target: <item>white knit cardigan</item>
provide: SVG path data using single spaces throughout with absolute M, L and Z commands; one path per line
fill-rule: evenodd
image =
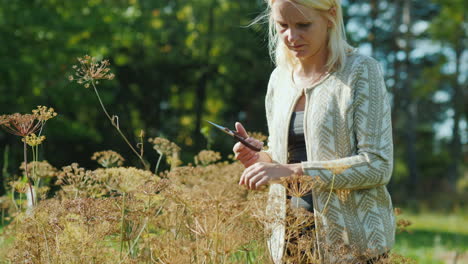
M 322 263 L 358 263 L 387 251 L 393 246 L 395 238 L 395 220 L 390 196 L 385 186 L 390 181 L 393 165 L 393 151 L 391 117 L 391 110 L 388 93 L 385 86 L 382 72 L 377 61 L 369 57 L 354 52 L 347 56 L 346 62 L 342 70 L 331 73 L 312 86 L 305 89 L 304 132 L 308 160 L 302 163 L 304 174 L 318 178 L 321 185 L 312 191 L 315 223 L 318 230 L 315 245 L 319 252 Z M 294 108 L 303 91 L 295 86 L 290 70 L 277 67 L 271 75 L 266 96 L 266 112 L 269 132 L 268 153 L 274 162 L 286 164 L 287 160 L 288 125 Z M 271 235 L 268 244 L 271 257 L 275 263 L 281 263 L 285 244 L 284 236 L 285 230 L 284 221 L 286 213 L 286 190 L 281 184 L 273 183 L 270 187 L 267 213 L 272 220 L 267 229 Z M 349 253 L 336 256 L 336 250 L 329 250 L 338 245 L 348 248 Z

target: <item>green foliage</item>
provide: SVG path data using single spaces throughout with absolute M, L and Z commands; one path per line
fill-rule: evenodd
M 460 256 L 457 263 L 464 263 L 468 257 L 465 252 L 468 252 L 468 230 L 465 223 L 468 219 L 468 215 L 461 213 L 455 213 L 445 214 L 426 212 L 403 214 L 403 217 L 411 221 L 411 225 L 407 231 L 396 235 L 396 243 L 394 251 L 399 254 L 413 258 L 419 263 L 423 264 L 428 263 L 452 263 L 457 251 Z
M 263 100 L 269 75 L 273 67 L 268 58 L 265 25 L 246 26 L 265 7 L 263 1 L 198 0 L 194 1 L 158 0 L 95 0 L 73 1 L 41 0 L 24 1 L 16 0 L 0 0 L 0 56 L 2 60 L 0 67 L 0 113 L 25 112 L 37 105 L 47 105 L 55 108 L 61 115 L 47 127 L 48 140 L 39 155 L 59 168 L 73 160 L 85 166 L 97 166 L 88 158 L 96 151 L 112 148 L 120 152 L 131 165 L 138 161 L 105 118 L 92 91 L 69 83 L 67 78 L 77 57 L 88 54 L 100 59 L 109 58 L 116 79 L 100 84 L 99 92 L 111 115 L 118 115 L 123 132 L 134 146 L 138 143 L 141 128 L 149 138 L 163 134 L 185 149 L 180 158 L 184 161 L 191 161 L 194 155 L 206 146 L 223 154 L 231 153 L 233 143 L 220 133 L 211 133 L 202 126 L 203 119 L 213 120 L 232 128 L 235 121 L 242 121 L 248 130 L 266 132 Z M 420 189 L 439 190 L 440 184 L 448 180 L 446 169 L 454 158 L 448 154 L 449 142 L 436 137 L 435 125 L 451 119 L 453 84 L 460 77 L 446 71 L 453 61 L 447 54 L 460 47 L 466 50 L 466 23 L 465 0 L 410 1 L 412 25 L 424 25 L 420 31 L 412 30 L 410 35 L 408 69 L 402 66 L 406 61 L 405 26 L 402 20 L 402 6 L 406 1 L 375 1 L 352 0 L 343 2 L 350 43 L 358 47 L 371 47 L 372 54 L 383 66 L 389 91 L 393 94 L 395 150 L 394 189 L 399 202 L 412 195 L 405 187 L 413 176 L 409 164 L 415 163 L 419 171 Z M 415 136 L 415 161 L 410 160 L 406 149 L 409 113 L 417 112 L 413 132 Z M 0 148 L 11 144 L 10 165 L 22 158 L 13 137 L 0 132 Z M 145 140 L 145 159 L 155 166 L 159 157 Z M 433 100 L 437 93 L 448 94 L 449 100 L 444 102 Z M 427 43 L 438 43 L 445 49 L 432 52 Z M 412 56 L 419 52 L 431 53 L 422 57 Z M 369 16 L 375 10 L 376 17 Z M 407 82 L 405 76 L 411 77 Z

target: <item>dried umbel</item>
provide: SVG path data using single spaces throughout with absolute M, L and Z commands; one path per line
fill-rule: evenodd
M 200 165 L 205 166 L 216 162 L 220 160 L 221 160 L 221 154 L 218 152 L 213 151 L 209 150 L 201 150 L 194 158 L 195 165 Z
M 8 115 L 4 115 L 0 116 L 0 124 L 6 131 L 10 133 L 18 136 L 25 137 L 30 135 L 36 132 L 42 128 L 47 120 L 48 120 L 58 115 L 53 108 L 48 108 L 44 106 L 38 106 L 38 108 L 32 111 L 32 114 L 22 114 L 16 113 Z
M 105 184 L 110 191 L 116 191 L 120 193 L 130 193 L 135 192 L 142 189 L 146 183 L 154 180 L 159 178 L 149 171 L 137 169 L 133 167 L 120 167 L 118 168 L 97 169 L 94 172 L 96 176 L 99 180 Z
M 98 83 L 98 80 L 106 79 L 107 80 L 111 80 L 116 76 L 112 73 L 110 73 L 110 62 L 107 60 L 98 61 L 95 57 L 92 57 L 88 55 L 84 55 L 86 56 L 77 58 L 80 64 L 81 65 L 73 65 L 73 69 L 75 70 L 75 76 L 71 75 L 69 77 L 69 81 L 75 81 L 79 84 L 83 84 L 85 88 L 89 88 L 92 82 Z
M 161 137 L 157 137 L 155 138 L 149 138 L 149 142 L 153 144 L 153 149 L 160 155 L 156 166 L 156 172 L 159 167 L 159 165 L 163 155 L 167 157 L 166 158 L 167 163 L 171 165 L 171 169 L 176 167 L 180 165 L 181 163 L 179 156 L 180 151 L 180 147 L 175 144 L 175 143 L 170 141 L 167 139 Z
M 100 179 L 94 171 L 86 170 L 84 168 L 80 168 L 76 162 L 71 165 L 62 168 L 62 171 L 57 174 L 58 179 L 56 183 L 59 185 L 62 185 L 62 194 L 66 197 L 70 197 L 74 198 L 81 197 L 100 197 L 106 194 L 107 192 Z
M 125 160 L 120 154 L 116 152 L 111 150 L 109 150 L 105 151 L 95 152 L 91 158 L 92 160 L 96 160 L 102 167 L 106 168 L 117 167 L 122 166 Z
M 29 135 L 35 132 L 40 129 L 41 123 L 37 121 L 36 116 L 31 114 L 22 114 L 17 113 L 9 115 L 4 115 L 0 117 L 0 123 L 5 130 L 10 133 L 15 135 L 24 137 Z
M 41 144 L 47 138 L 44 136 L 38 136 L 34 133 L 27 136 L 25 136 L 22 140 L 22 142 L 24 142 L 30 146 L 33 147 L 35 147 Z
M 149 138 L 149 140 L 148 141 L 154 145 L 153 147 L 160 155 L 164 155 L 169 157 L 173 155 L 173 153 L 176 153 L 180 152 L 180 147 L 178 146 L 173 142 L 172 142 L 165 138 L 159 137 L 155 137 L 157 138 Z
M 35 162 L 29 162 L 26 167 L 24 162 L 21 164 L 20 168 L 24 173 L 27 166 L 29 176 L 30 174 L 34 181 L 40 178 L 51 178 L 57 176 L 58 170 L 46 161 L 42 161 L 38 162 L 34 161 Z
M 13 182 L 9 182 L 9 184 L 13 189 L 14 190 L 19 193 L 26 193 L 28 190 L 28 184 L 27 182 L 19 181 L 11 181 Z
M 316 182 L 313 177 L 306 175 L 292 175 L 290 176 L 281 178 L 281 182 L 285 187 L 287 191 L 290 196 L 299 197 L 301 197 L 311 192 L 313 187 L 315 186 Z
M 57 116 L 57 114 L 54 110 L 53 108 L 49 108 L 45 106 L 38 106 L 37 109 L 32 110 L 34 116 L 35 115 L 39 121 L 46 121 L 56 116 Z

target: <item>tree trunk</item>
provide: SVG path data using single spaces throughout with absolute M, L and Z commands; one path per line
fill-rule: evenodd
M 449 187 L 452 192 L 456 191 L 456 184 L 459 177 L 460 171 L 459 169 L 462 158 L 462 147 L 460 133 L 460 125 L 461 117 L 464 112 L 464 92 L 461 85 L 458 81 L 460 74 L 460 70 L 461 58 L 463 51 L 461 40 L 460 42 L 456 44 L 454 49 L 456 54 L 456 67 L 455 74 L 453 82 L 453 90 L 452 103 L 454 111 L 454 117 L 453 119 L 454 123 L 452 131 L 452 139 L 450 144 L 450 148 L 451 162 L 449 170 Z
M 206 64 L 204 71 L 203 71 L 197 86 L 195 100 L 195 113 L 196 117 L 194 135 L 195 142 L 194 147 L 199 150 L 202 146 L 203 137 L 200 131 L 201 127 L 202 117 L 205 103 L 206 99 L 206 88 L 210 75 L 212 71 L 211 69 L 210 56 L 209 54 L 212 47 L 214 26 L 214 11 L 216 3 L 216 0 L 213 0 L 210 5 L 208 12 L 208 28 L 206 38 L 205 52 L 204 56 L 204 60 Z
M 417 140 L 416 132 L 417 124 L 417 103 L 412 96 L 412 75 L 410 55 L 412 48 L 412 36 L 411 29 L 412 25 L 411 12 L 411 0 L 404 0 L 402 21 L 406 28 L 406 31 L 404 35 L 404 41 L 405 45 L 404 47 L 405 57 L 404 70 L 406 74 L 403 84 L 403 98 L 404 108 L 407 114 L 406 119 L 405 134 L 404 132 L 406 151 L 406 161 L 409 172 L 409 191 L 418 191 L 419 175 L 417 165 L 416 140 Z
M 370 13 L 371 25 L 370 32 L 368 36 L 368 39 L 371 45 L 371 49 L 372 51 L 370 56 L 375 57 L 376 53 L 376 38 L 377 32 L 376 23 L 379 11 L 378 8 L 378 1 L 376 0 L 371 0 L 370 3 L 370 8 L 371 6 Z

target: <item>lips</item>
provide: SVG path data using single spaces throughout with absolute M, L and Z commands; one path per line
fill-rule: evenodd
M 298 49 L 306 45 L 290 45 L 289 47 L 292 49 Z

